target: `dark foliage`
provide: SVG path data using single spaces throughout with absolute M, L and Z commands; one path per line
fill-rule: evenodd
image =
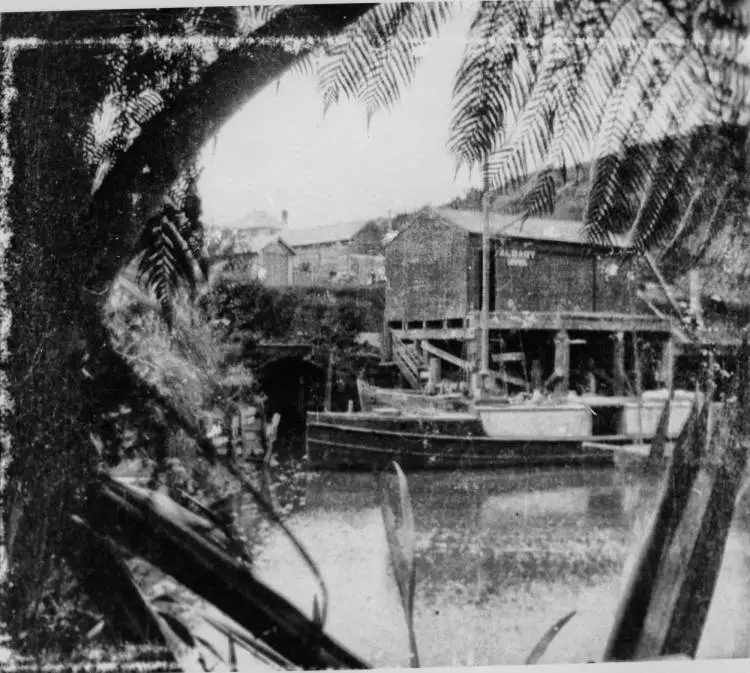
M 139 382 L 129 365 L 114 355 L 102 322 L 102 310 L 114 278 L 135 253 L 146 222 L 161 215 L 174 187 L 189 170 L 202 146 L 233 113 L 319 41 L 358 18 L 370 5 L 318 8 L 311 6 L 258 12 L 245 23 L 236 9 L 186 9 L 20 14 L 4 15 L 0 29 L 8 75 L 17 93 L 2 121 L 8 144 L 13 178 L 5 205 L 15 233 L 6 264 L 12 291 L 7 305 L 13 316 L 9 344 L 14 358 L 5 367 L 15 411 L 2 419 L 13 444 L 2 509 L 11 572 L 3 611 L 16 644 L 36 653 L 55 642 L 55 632 L 39 620 L 43 603 L 53 605 L 56 584 L 44 580 L 60 575 L 66 513 L 80 501 L 82 484 L 88 482 L 101 459 L 89 435 L 104 416 L 141 395 L 163 412 L 159 396 Z M 256 29 L 272 41 L 218 51 L 218 57 L 205 47 L 215 35 L 241 36 Z M 114 105 L 116 122 L 99 143 L 92 138 L 92 124 L 108 101 Z M 288 34 L 311 39 L 300 54 L 284 49 L 274 37 Z M 145 46 L 139 39 L 157 34 L 175 38 Z M 6 40 L 18 37 L 38 38 L 20 45 Z M 187 43 L 179 37 L 207 37 Z M 197 243 L 188 235 L 183 237 L 188 247 Z M 75 42 L 78 38 L 91 39 L 85 46 Z M 101 42 L 116 35 L 122 40 Z
M 310 342 L 324 350 L 331 345 L 341 348 L 353 345 L 359 332 L 379 331 L 384 307 L 384 288 L 331 288 L 297 287 L 282 289 L 268 287 L 259 282 L 238 283 L 222 281 L 207 295 L 201 299 L 201 305 L 210 317 L 224 324 L 227 340 L 241 334 L 250 341 L 271 340 Z

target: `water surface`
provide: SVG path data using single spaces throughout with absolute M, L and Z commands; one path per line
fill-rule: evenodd
M 422 666 L 517 664 L 522 662 L 549 625 L 571 610 L 578 611 L 546 653 L 545 663 L 578 663 L 600 659 L 613 621 L 626 566 L 637 547 L 659 494 L 660 476 L 626 475 L 607 468 L 522 471 L 426 472 L 408 474 L 415 515 L 418 553 L 415 621 Z M 397 590 L 391 573 L 379 502 L 379 483 L 373 474 L 311 473 L 296 483 L 298 504 L 288 523 L 319 565 L 331 596 L 326 629 L 337 639 L 372 664 L 380 667 L 409 666 L 408 642 Z M 750 499 L 744 497 L 731 533 L 698 658 L 745 657 L 749 655 L 750 519 Z M 258 564 L 261 576 L 309 615 L 316 590 L 313 578 L 283 535 L 271 529 L 264 534 Z

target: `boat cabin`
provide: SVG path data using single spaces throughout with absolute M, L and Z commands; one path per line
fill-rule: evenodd
M 571 390 L 590 395 L 626 396 L 640 390 L 668 386 L 671 374 L 671 321 L 639 300 L 640 260 L 617 241 L 610 247 L 592 245 L 586 240 L 581 222 L 531 218 L 522 223 L 515 217 L 494 213 L 490 214 L 488 357 L 485 384 L 506 394 L 549 389 L 565 395 Z M 483 369 L 481 360 L 483 275 L 483 212 L 447 208 L 421 210 L 386 247 L 385 357 L 398 365 L 406 381 L 414 388 L 468 385 L 472 375 Z

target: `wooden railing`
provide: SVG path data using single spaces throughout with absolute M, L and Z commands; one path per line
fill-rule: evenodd
M 420 372 L 422 368 L 422 363 L 414 345 L 404 343 L 398 335 L 392 334 L 393 360 L 406 380 L 413 389 L 421 389 Z

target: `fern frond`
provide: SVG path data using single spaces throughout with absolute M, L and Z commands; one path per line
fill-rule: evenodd
M 456 159 L 459 169 L 463 164 L 470 168 L 477 164 L 483 164 L 485 158 L 493 152 L 505 124 L 516 115 L 526 99 L 533 80 L 534 59 L 530 52 L 538 50 L 541 34 L 538 29 L 539 19 L 536 20 L 537 32 L 533 32 L 529 6 L 535 4 L 517 0 L 509 0 L 502 2 L 487 2 L 481 3 L 470 30 L 464 55 L 456 75 L 453 93 L 453 116 L 450 127 L 449 149 Z
M 511 128 L 507 129 L 503 145 L 490 162 L 491 182 L 501 189 L 525 180 L 531 171 L 540 170 L 546 161 L 553 133 L 578 78 L 581 63 L 586 57 L 585 41 L 589 37 L 588 18 L 592 12 L 592 5 L 584 0 L 572 3 L 566 3 L 557 10 L 555 22 L 545 37 L 541 60 L 534 85 L 521 113 Z
M 595 3 L 587 9 L 591 24 L 582 36 L 583 46 L 579 54 L 580 65 L 575 62 L 571 67 L 577 67 L 576 76 L 568 79 L 568 85 L 560 88 L 558 102 L 558 117 L 552 137 L 548 159 L 548 166 L 565 172 L 567 166 L 578 166 L 590 161 L 592 146 L 601 113 L 628 61 L 628 52 L 633 50 L 634 37 L 642 23 L 636 3 L 632 0 L 625 0 L 617 3 Z
M 85 156 L 94 173 L 92 193 L 96 191 L 117 157 L 127 149 L 140 132 L 142 126 L 164 108 L 164 100 L 160 94 L 150 89 L 146 89 L 135 95 L 127 96 L 120 94 L 111 95 L 100 105 L 89 126 L 84 145 Z
M 654 0 L 622 0 L 609 3 L 581 0 L 571 3 L 541 0 L 518 3 L 512 1 L 480 5 L 454 89 L 454 114 L 449 145 L 458 165 L 488 164 L 493 187 L 501 189 L 523 185 L 527 188 L 510 208 L 524 217 L 552 211 L 560 181 L 564 182 L 570 168 L 590 162 L 590 191 L 583 217 L 591 241 L 607 244 L 612 234 L 629 234 L 637 248 L 657 245 L 693 229 L 700 216 L 708 217 L 701 199 L 693 198 L 696 185 L 702 185 L 700 167 L 711 166 L 716 185 L 727 179 L 727 172 L 704 145 L 717 142 L 695 130 L 711 124 L 750 125 L 750 68 L 736 61 L 746 32 L 732 17 L 710 18 L 714 0 L 687 0 L 683 3 L 665 3 Z M 528 36 L 528 45 L 517 41 L 518 35 Z M 732 211 L 725 198 L 722 213 Z M 734 160 L 724 151 L 723 162 Z
M 419 51 L 432 37 L 436 36 L 441 25 L 450 17 L 453 6 L 450 2 L 430 2 L 426 3 L 390 3 L 379 5 L 367 13 L 328 47 L 326 57 L 320 69 L 320 87 L 326 111 L 343 96 L 349 99 L 364 101 L 368 122 L 377 111 L 391 107 L 399 98 L 402 89 L 411 83 L 421 58 Z
M 699 184 L 695 187 L 692 194 L 671 238 L 662 248 L 660 252 L 659 261 L 666 257 L 675 248 L 682 238 L 691 232 L 696 223 L 695 213 L 698 207 L 699 202 L 703 198 L 708 180 L 707 176 L 704 172 L 703 178 Z
M 508 210 L 513 214 L 521 215 L 523 220 L 532 217 L 551 213 L 554 209 L 557 193 L 556 172 L 548 167 L 535 174 L 530 188 L 517 199 L 513 200 L 508 206 Z
M 317 50 L 313 50 L 293 63 L 291 67 L 287 70 L 285 74 L 290 75 L 296 75 L 313 76 L 317 75 L 321 53 L 319 49 Z
M 536 164 L 544 166 L 534 171 L 531 187 L 524 196 L 513 205 L 525 217 L 550 213 L 554 209 L 558 181 L 548 178 L 555 172 L 564 184 L 569 169 L 586 163 L 589 159 L 594 130 L 594 123 L 607 97 L 601 95 L 599 100 L 585 99 L 584 93 L 601 92 L 603 87 L 590 87 L 594 78 L 601 85 L 601 54 L 615 37 L 630 33 L 641 22 L 632 0 L 615 3 L 602 3 L 592 0 L 558 13 L 557 38 L 568 46 L 558 57 L 558 65 L 546 75 L 548 87 L 550 79 L 554 79 L 553 92 L 544 99 L 544 87 L 539 87 L 535 107 L 546 105 L 548 109 L 535 120 L 531 108 L 526 123 L 527 127 L 545 121 L 545 114 L 552 119 L 548 129 L 549 135 L 543 142 L 550 145 L 546 153 L 537 152 Z M 499 178 L 508 182 L 521 177 L 505 175 Z M 618 59 L 610 54 L 610 60 L 621 66 L 618 50 Z M 613 72 L 619 72 L 619 67 L 612 67 Z
M 684 165 L 689 159 L 691 150 L 695 150 L 695 140 L 688 138 L 676 138 L 666 137 L 659 143 L 658 156 L 652 169 L 649 188 L 643 197 L 637 214 L 629 233 L 629 242 L 633 248 L 642 249 L 653 243 L 657 244 L 661 241 L 654 237 L 654 229 L 661 236 L 665 236 L 667 232 L 660 219 L 667 203 L 672 196 L 675 181 L 683 172 Z
M 162 96 L 154 90 L 144 90 L 138 95 L 125 102 L 124 108 L 124 112 L 131 124 L 141 126 L 151 119 L 154 115 L 163 109 L 164 103 Z
M 195 241 L 191 242 L 191 226 L 184 214 L 172 206 L 167 205 L 162 213 L 147 222 L 138 245 L 139 258 L 137 280 L 153 292 L 162 308 L 164 319 L 171 328 L 173 315 L 172 301 L 179 288 L 185 286 L 194 291 L 199 281 L 199 277 L 195 260 Z
M 255 5 L 235 8 L 237 15 L 237 32 L 241 35 L 246 36 L 250 35 L 277 15 L 283 9 L 283 5 Z
M 729 191 L 736 181 L 736 177 L 726 182 L 718 192 L 714 200 L 710 215 L 707 221 L 703 223 L 700 239 L 700 243 L 693 247 L 692 256 L 694 262 L 699 262 L 704 258 L 711 245 L 713 238 L 719 231 L 725 227 L 725 223 L 721 221 L 721 215 L 723 211 L 727 210 L 730 205 L 727 198 Z
M 584 215 L 584 223 L 589 236 L 594 240 L 607 239 L 609 227 L 608 220 L 608 211 L 617 200 L 619 170 L 626 156 L 628 147 L 647 144 L 648 138 L 644 136 L 644 130 L 653 119 L 652 112 L 663 90 L 675 73 L 680 71 L 678 62 L 686 57 L 685 53 L 670 57 L 673 53 L 664 49 L 664 43 L 672 45 L 681 38 L 679 23 L 667 17 L 643 50 L 636 54 L 613 95 L 609 100 L 603 113 L 591 171 L 591 188 Z M 648 173 L 649 161 L 643 161 L 636 167 Z

